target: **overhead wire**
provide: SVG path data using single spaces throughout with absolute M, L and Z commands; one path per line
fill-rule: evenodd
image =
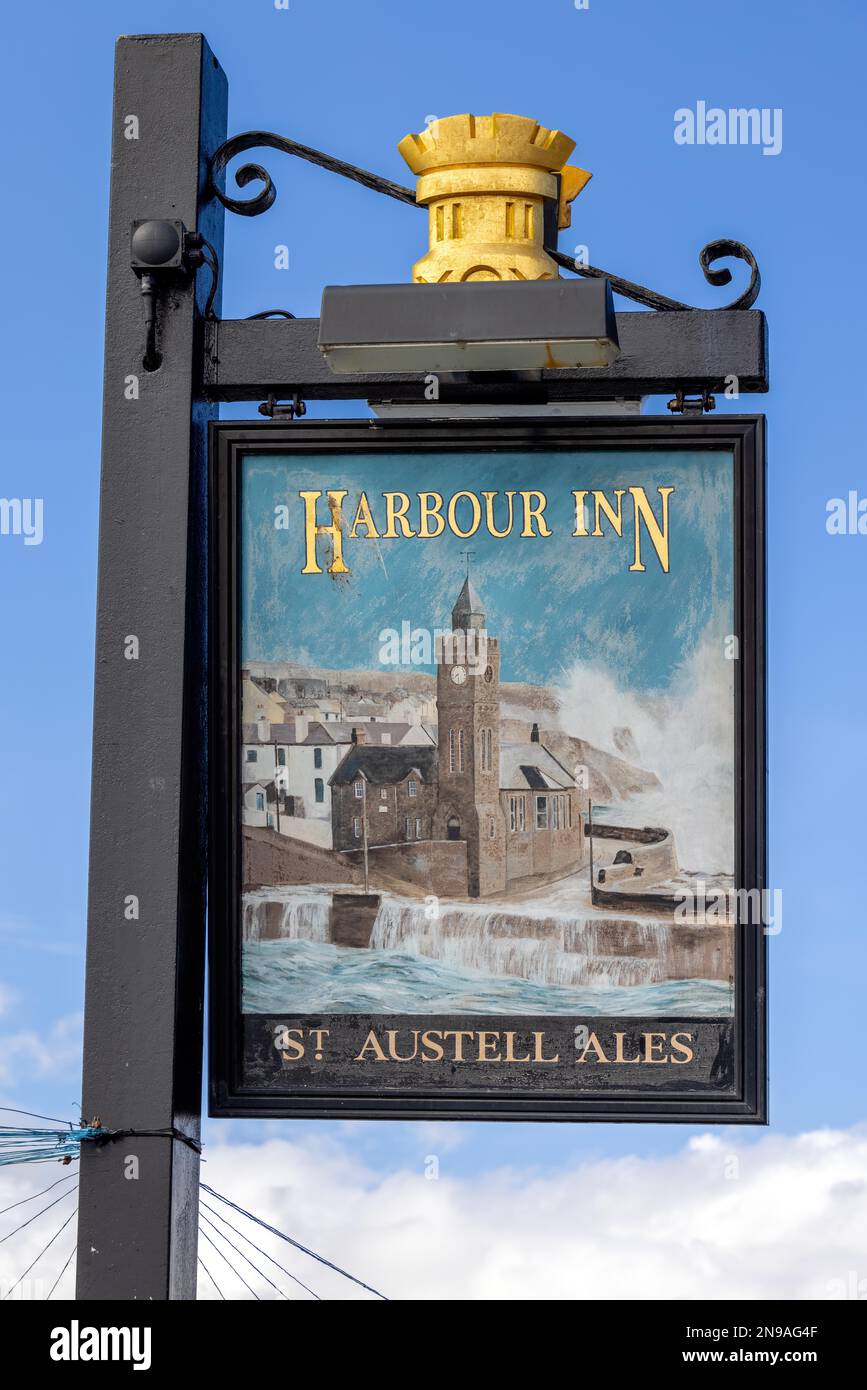
M 244 1278 L 242 1274 L 233 1266 L 231 1262 L 225 1254 L 208 1234 L 208 1233 L 200 1228 L 200 1233 L 209 1243 L 229 1267 L 232 1272 L 248 1290 L 257 1301 L 261 1301 L 260 1297 Z
M 283 1298 L 288 1300 L 288 1296 L 237 1246 L 211 1221 L 200 1213 L 200 1219 L 208 1225 L 243 1259 L 249 1264 L 251 1268 Z
M 226 1302 L 225 1296 L 220 1288 L 211 1272 L 200 1255 L 198 1255 L 198 1262 L 216 1289 L 221 1299 Z
M 342 1268 L 255 1215 L 216 1191 L 206 1183 L 200 1183 L 201 1189 L 257 1224 L 285 1241 L 300 1251 L 383 1300 L 388 1301 L 387 1296 Z
M 78 1204 L 38 1254 L 28 1267 L 3 1296 L 3 1301 L 7 1300 L 15 1290 L 23 1281 L 78 1212 Z
M 55 1206 L 65 1198 L 75 1192 L 76 1188 L 69 1188 L 57 1198 L 25 1221 L 21 1225 L 0 1238 L 0 1244 L 4 1243 L 22 1230 L 28 1226 L 40 1216 Z
M 279 1270 L 318 1301 L 322 1301 L 320 1295 L 303 1282 L 300 1278 L 280 1264 L 271 1254 L 257 1245 L 251 1238 L 230 1222 L 223 1215 L 203 1201 L 200 1201 L 200 1206 L 215 1216 L 249 1244 L 260 1254 L 271 1261 Z

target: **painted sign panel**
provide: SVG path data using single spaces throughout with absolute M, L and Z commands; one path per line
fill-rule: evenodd
M 219 425 L 213 430 L 212 969 L 212 1112 L 219 1114 L 764 1120 L 764 937 L 774 924 L 764 883 L 762 422 L 733 417 L 718 421 L 311 422 L 290 427 Z

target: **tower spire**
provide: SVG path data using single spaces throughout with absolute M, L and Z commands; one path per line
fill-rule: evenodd
M 452 628 L 456 631 L 484 628 L 486 617 L 483 604 L 469 576 L 469 558 L 467 564 L 467 574 L 462 587 L 452 610 Z M 474 552 L 461 552 L 469 556 Z

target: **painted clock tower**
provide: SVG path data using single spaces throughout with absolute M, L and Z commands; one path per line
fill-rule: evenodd
M 434 823 L 434 838 L 463 840 L 467 843 L 468 889 L 470 896 L 485 896 L 504 889 L 506 881 L 506 829 L 500 801 L 500 656 L 498 640 L 487 635 L 483 605 L 468 575 L 452 610 L 452 638 L 444 640 L 437 667 L 438 755 L 438 800 Z

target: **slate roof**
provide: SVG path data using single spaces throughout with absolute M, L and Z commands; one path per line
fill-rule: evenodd
M 352 742 L 352 728 L 357 727 L 360 736 L 365 743 L 376 745 L 386 742 L 382 735 L 388 735 L 388 744 L 398 744 L 406 735 L 412 726 L 407 722 L 386 722 L 364 723 L 348 721 L 312 721 L 308 733 L 303 743 L 314 743 L 326 741 L 330 738 L 331 742 L 339 744 Z
M 336 744 L 348 744 L 352 742 L 352 728 L 356 727 L 366 743 L 377 745 L 384 742 L 387 734 L 389 744 L 398 744 L 414 726 L 407 722 L 384 722 L 369 723 L 310 720 L 303 738 L 298 737 L 299 730 L 295 719 L 291 718 L 284 723 L 271 722 L 268 738 L 260 739 L 257 724 L 243 724 L 242 741 L 248 745 L 298 744 L 307 745 Z
M 504 790 L 564 790 L 575 786 L 575 779 L 556 758 L 539 742 L 500 744 L 500 787 Z
M 347 785 L 362 774 L 373 786 L 392 785 L 400 782 L 416 770 L 422 781 L 431 785 L 436 781 L 437 769 L 437 747 L 419 745 L 397 746 L 379 746 L 362 744 L 353 746 L 340 763 L 330 779 L 330 785 Z

